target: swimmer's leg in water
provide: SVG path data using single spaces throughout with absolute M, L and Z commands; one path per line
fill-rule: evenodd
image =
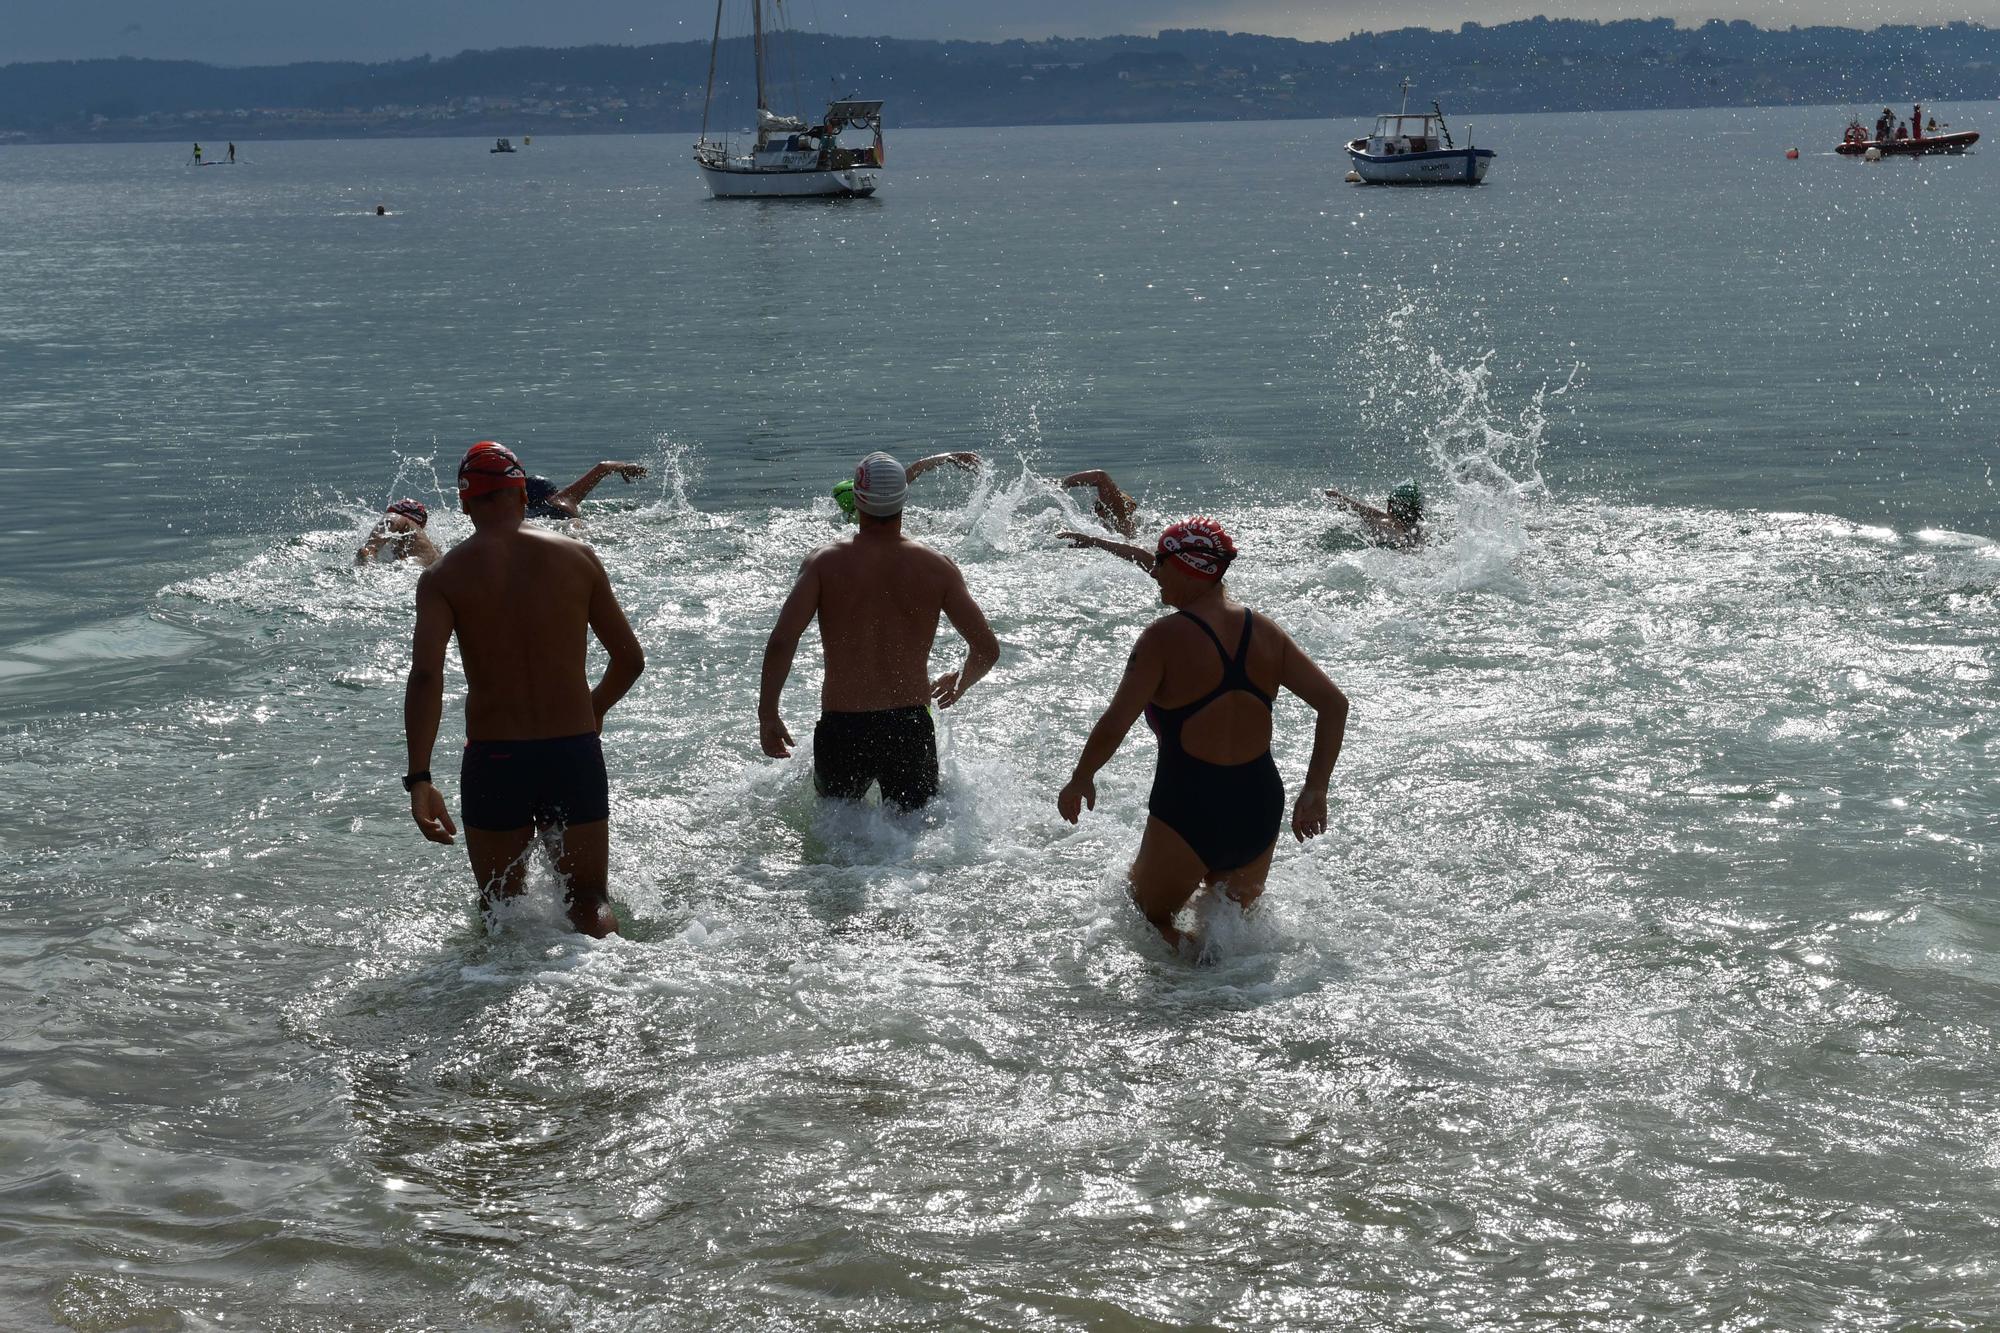
M 1130 892 L 1135 904 L 1172 947 L 1199 955 L 1201 938 L 1174 925 L 1174 918 L 1198 890 L 1221 886 L 1229 898 L 1247 911 L 1261 897 L 1275 850 L 1275 842 L 1248 865 L 1218 874 L 1211 872 L 1182 836 L 1158 819 L 1149 815 L 1138 854 L 1130 870 Z
M 608 888 L 609 820 L 596 821 L 542 829 L 542 838 L 557 873 L 566 886 L 565 904 L 570 923 L 578 931 L 598 939 L 619 932 L 619 923 L 609 904 Z
M 508 830 L 464 829 L 468 854 L 480 892 L 482 911 L 490 910 L 497 900 L 518 896 L 525 887 L 528 858 L 539 835 L 566 889 L 565 904 L 570 924 L 580 932 L 599 938 L 617 932 L 618 924 L 608 902 L 608 820 L 562 828 L 526 826 Z

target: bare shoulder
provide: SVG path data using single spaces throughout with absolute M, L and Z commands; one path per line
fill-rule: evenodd
M 1267 613 L 1245 606 L 1244 611 L 1253 618 L 1259 633 L 1268 633 L 1287 643 L 1293 642 L 1292 637 L 1282 625 Z
M 469 537 L 452 546 L 425 570 L 418 580 L 418 591 L 420 595 L 428 591 L 449 596 L 451 589 L 469 576 L 464 572 L 479 559 L 475 538 Z
M 906 539 L 910 557 L 922 568 L 936 575 L 948 578 L 956 578 L 960 576 L 959 566 L 949 556 L 925 543 L 915 539 Z
M 538 525 L 523 524 L 515 533 L 518 539 L 539 543 L 544 547 L 563 552 L 575 557 L 596 560 L 595 555 L 588 543 L 560 532 Z
M 833 541 L 817 547 L 809 552 L 801 563 L 801 572 L 816 571 L 823 571 L 829 567 L 838 565 L 852 549 L 851 539 Z
M 1169 614 L 1153 621 L 1141 632 L 1136 642 L 1134 651 L 1160 651 L 1177 642 L 1191 629 L 1178 614 Z

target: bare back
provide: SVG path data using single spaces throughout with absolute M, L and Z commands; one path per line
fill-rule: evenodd
M 915 540 L 884 531 L 867 531 L 814 553 L 806 574 L 818 580 L 817 610 L 826 665 L 820 705 L 826 712 L 856 712 L 924 706 L 930 698 L 929 657 L 941 614 L 951 593 L 964 585 L 951 560 Z
M 467 680 L 466 729 L 469 740 L 518 740 L 556 738 L 594 732 L 598 725 L 588 680 L 586 654 L 594 593 L 603 581 L 602 568 L 584 543 L 536 528 L 480 530 L 447 553 L 425 576 L 450 607 Z
M 1205 762 L 1228 765 L 1249 762 L 1270 750 L 1273 711 L 1263 701 L 1240 689 L 1221 694 L 1185 721 L 1180 738 L 1189 755 Z M 1157 642 L 1163 662 L 1163 675 L 1151 703 L 1168 710 L 1186 707 L 1209 693 L 1222 681 L 1225 663 L 1215 644 L 1185 612 L 1157 620 L 1145 633 Z M 1265 617 L 1255 618 L 1245 666 L 1252 683 L 1275 698 L 1283 675 L 1290 637 Z M 1229 656 L 1236 653 L 1249 610 L 1232 600 L 1217 607 L 1204 607 L 1192 613 L 1207 623 Z

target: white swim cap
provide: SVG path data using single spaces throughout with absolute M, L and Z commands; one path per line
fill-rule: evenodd
M 857 505 L 861 513 L 880 518 L 893 517 L 900 514 L 908 487 L 905 467 L 887 453 L 878 451 L 862 459 L 856 470 L 854 492 Z

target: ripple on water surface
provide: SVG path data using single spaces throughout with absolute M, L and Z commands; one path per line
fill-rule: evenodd
M 1237 591 L 1286 625 L 1356 701 L 1328 837 L 1281 848 L 1264 909 L 1211 908 L 1207 966 L 1172 959 L 1123 903 L 1119 877 L 1142 824 L 1150 746 L 1138 736 L 1101 777 L 1099 808 L 1072 829 L 1051 801 L 1154 599 L 1138 570 L 1052 541 L 1085 516 L 1018 465 L 932 484 L 911 522 L 961 561 L 1007 648 L 1003 670 L 942 718 L 945 795 L 922 819 L 815 802 L 805 753 L 783 766 L 754 755 L 752 663 L 800 555 L 835 532 L 829 507 L 696 514 L 682 496 L 598 507 L 588 524 L 653 662 L 608 733 L 617 815 L 613 872 L 629 938 L 596 943 L 566 935 L 541 890 L 483 931 L 458 856 L 414 839 L 393 788 L 411 570 L 348 568 L 363 514 L 163 592 L 154 621 L 252 647 L 194 674 L 174 710 L 109 707 L 7 736 L 0 783 L 42 795 L 5 813 L 6 837 L 38 892 L 10 940 L 16 1123 L 65 1123 L 65 1140 L 15 1139 L 45 1166 L 14 1182 L 16 1270 L 77 1275 L 16 1293 L 75 1328 L 232 1318 L 496 1327 L 1232 1325 L 1607 1326 L 1636 1319 L 1882 1327 L 1895 1311 L 1984 1309 L 1990 1296 L 1996 920 L 1979 891 L 1990 827 L 1992 633 L 2000 563 L 1982 538 L 1867 528 L 1816 516 L 1617 506 L 1547 498 L 1532 473 L 1533 418 L 1480 427 L 1529 462 L 1455 469 L 1441 435 L 1436 537 L 1413 556 L 1368 549 L 1329 506 L 1276 495 L 1221 514 L 1243 534 Z M 1278 761 L 1296 784 L 1310 730 L 1295 702 L 1279 706 Z M 803 732 L 818 668 L 808 649 L 788 712 Z

